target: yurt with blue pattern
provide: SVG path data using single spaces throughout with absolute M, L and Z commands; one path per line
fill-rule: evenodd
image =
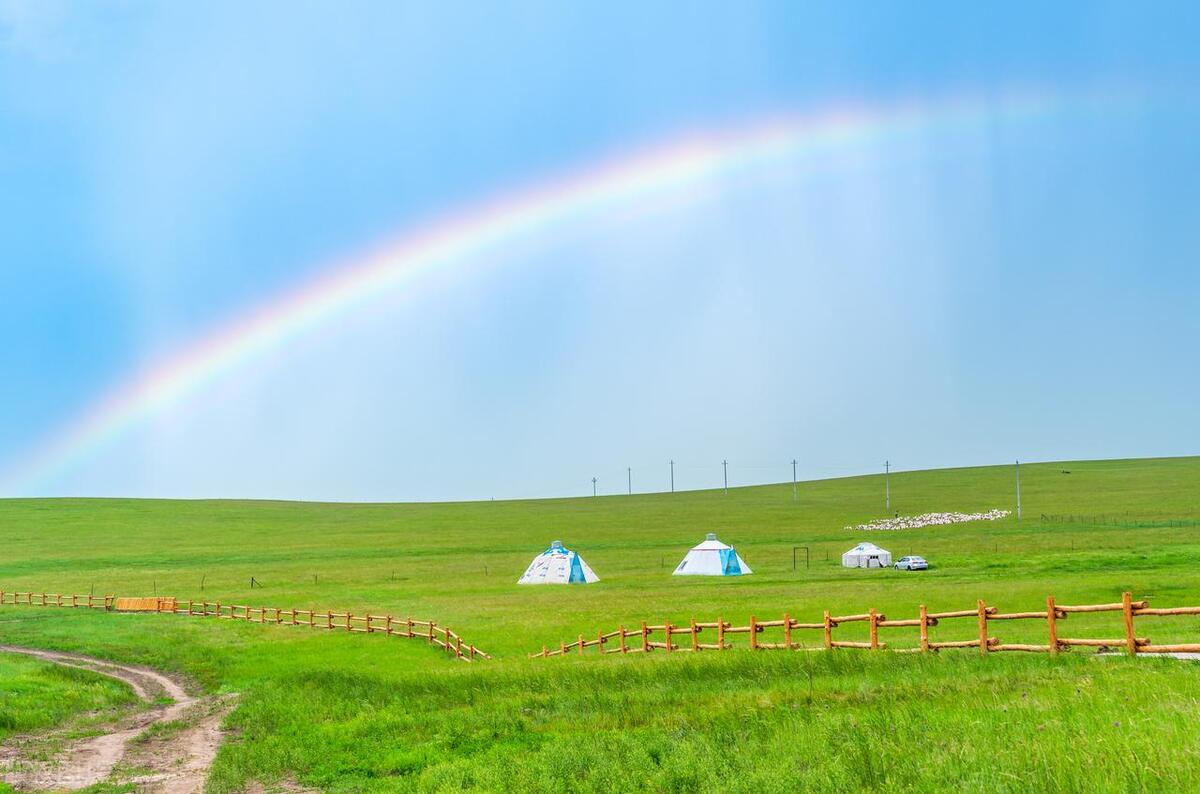
M 727 545 L 718 540 L 715 533 L 707 533 L 705 540 L 691 549 L 674 571 L 672 575 L 734 576 L 751 574 L 752 572 L 733 547 Z
M 518 581 L 518 584 L 578 584 L 598 582 L 599 578 L 577 553 L 564 547 L 560 541 L 555 540 L 547 550 L 535 557 L 523 575 Z

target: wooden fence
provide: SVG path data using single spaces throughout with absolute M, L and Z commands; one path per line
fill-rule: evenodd
M 587 647 L 596 647 L 601 654 L 649 652 L 653 650 L 694 652 L 744 647 L 754 650 L 809 650 L 856 649 L 881 650 L 889 647 L 879 639 L 879 629 L 918 628 L 918 646 L 897 648 L 895 652 L 925 652 L 956 648 L 978 648 L 981 654 L 1006 651 L 1057 653 L 1077 646 L 1122 649 L 1131 654 L 1200 652 L 1200 643 L 1157 645 L 1135 633 L 1134 618 L 1141 616 L 1200 615 L 1200 607 L 1150 608 L 1147 601 L 1133 601 L 1130 593 L 1124 593 L 1119 603 L 1076 605 L 1057 604 L 1053 596 L 1047 597 L 1045 610 L 1003 613 L 979 599 L 974 609 L 930 613 L 922 604 L 917 617 L 891 620 L 874 609 L 858 614 L 834 616 L 826 609 L 820 622 L 800 622 L 786 613 L 782 619 L 760 620 L 751 615 L 747 625 L 735 626 L 721 619 L 676 625 L 666 622 L 650 626 L 644 621 L 639 628 L 600 632 L 591 640 L 580 634 L 574 642 L 560 642 L 558 648 L 545 647 L 529 656 L 534 659 L 574 653 L 583 654 Z M 1058 624 L 1074 613 L 1122 612 L 1124 626 L 1120 637 L 1105 638 L 1063 637 Z M 1046 644 L 1005 643 L 990 634 L 991 623 L 1016 620 L 1037 620 L 1046 622 Z M 973 640 L 938 641 L 931 639 L 930 628 L 954 619 L 975 620 L 977 633 Z M 867 623 L 867 641 L 834 640 L 834 632 L 841 624 Z M 806 631 L 821 632 L 817 643 L 807 645 L 796 635 Z M 765 642 L 758 636 L 770 629 L 778 630 L 777 641 Z M 725 640 L 746 633 L 749 642 L 742 646 Z M 701 634 L 712 639 L 701 642 Z
M 300 626 L 311 628 L 421 639 L 458 659 L 469 662 L 492 657 L 472 644 L 464 643 L 462 637 L 448 627 L 439 625 L 434 621 L 387 615 L 364 614 L 360 615 L 344 612 L 259 607 L 204 601 L 180 601 L 171 597 L 157 597 L 150 599 L 118 598 L 114 595 L 94 596 L 0 591 L 0 604 L 54 607 L 103 609 L 109 611 L 132 605 L 154 605 L 153 611 L 201 617 L 249 621 L 262 624 Z
M 251 606 L 189 600 L 176 605 L 175 613 L 197 616 L 248 621 L 263 624 L 302 626 L 310 628 L 372 634 L 377 633 L 398 637 L 424 639 L 428 644 L 439 647 L 460 660 L 492 659 L 490 655 L 471 644 L 464 644 L 463 638 L 447 626 L 440 626 L 434 621 L 415 619 L 411 617 L 398 618 L 392 615 L 355 614 L 348 612 L 340 612 Z
M 117 597 L 113 605 L 114 611 L 123 612 L 174 612 L 176 607 L 176 599 L 172 597 Z
M 110 595 L 95 596 L 91 594 L 85 595 L 68 595 L 51 593 L 11 592 L 0 590 L 0 604 L 77 608 L 103 609 L 110 612 L 113 608 L 116 596 Z

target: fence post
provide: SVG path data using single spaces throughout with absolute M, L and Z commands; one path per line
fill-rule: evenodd
M 578 635 L 578 651 L 579 655 L 583 655 L 585 646 L 584 643 L 584 637 L 582 633 Z
M 650 651 L 647 625 L 645 621 L 642 621 L 641 629 L 642 641 L 642 649 L 645 653 Z
M 869 634 L 871 650 L 878 650 L 878 617 L 876 608 L 869 609 Z
M 566 652 L 566 647 L 565 642 L 560 640 L 560 656 L 565 656 Z
M 669 621 L 664 620 L 665 650 L 669 653 L 672 649 L 672 633 L 671 631 L 672 627 Z
M 409 615 L 406 619 L 406 636 L 410 638 L 413 637 L 413 619 Z
M 789 614 L 785 612 L 783 620 L 784 620 L 784 633 L 785 649 L 792 650 L 792 622 Z
M 698 635 L 698 631 L 695 618 L 693 617 L 690 622 L 691 638 L 691 643 L 693 652 L 699 652 Z
M 921 652 L 929 652 L 928 622 L 928 612 L 925 604 L 921 604 L 919 609 L 920 631 L 920 646 Z
M 434 621 L 430 620 L 428 626 L 428 644 L 432 645 L 433 643 L 434 625 Z
M 718 617 L 717 624 L 717 642 L 718 650 L 725 650 L 725 634 L 726 624 L 722 617 Z
M 757 638 L 758 628 L 756 618 L 753 614 L 750 617 L 749 624 L 750 646 L 752 650 L 758 650 L 758 642 Z
M 830 612 L 829 610 L 824 610 L 823 616 L 824 620 L 824 645 L 827 650 L 832 649 L 832 624 Z
M 985 656 L 988 652 L 987 621 L 987 615 L 985 601 L 981 599 L 977 601 L 979 637 L 980 654 Z
M 1137 651 L 1136 638 L 1135 640 L 1132 607 L 1132 599 L 1130 591 L 1122 593 L 1122 606 L 1126 637 L 1126 642 L 1127 650 L 1130 655 L 1136 655 Z
M 1054 595 L 1047 595 L 1047 617 L 1050 653 L 1056 656 L 1059 651 L 1059 646 L 1057 630 L 1057 616 Z
M 627 653 L 626 637 L 625 628 L 622 623 L 619 627 L 619 636 L 620 652 L 623 654 Z

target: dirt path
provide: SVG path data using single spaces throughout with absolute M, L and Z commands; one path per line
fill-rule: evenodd
M 59 758 L 49 762 L 32 760 L 29 750 L 36 740 L 13 740 L 0 750 L 0 779 L 23 791 L 79 789 L 104 781 L 134 783 L 140 792 L 167 794 L 188 794 L 201 791 L 209 769 L 222 740 L 221 721 L 233 704 L 232 698 L 192 698 L 177 680 L 150 668 L 115 663 L 75 654 L 0 645 L 0 652 L 25 654 L 58 665 L 84 669 L 119 680 L 129 685 L 139 699 L 151 704 L 165 696 L 173 701 L 119 720 L 106 734 L 69 743 Z M 159 731 L 140 741 L 135 741 L 155 725 Z

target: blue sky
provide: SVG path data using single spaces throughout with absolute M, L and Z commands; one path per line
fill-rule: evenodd
M 1200 338 L 1200 136 L 1198 14 L 1190 5 L 1017 4 L 975 9 L 952 3 L 514 4 L 351 3 L 337 11 L 318 3 L 70 3 L 0 0 L 0 467 L 16 472 L 64 426 L 144 368 L 358 251 L 464 206 L 674 137 L 783 113 L 812 114 L 849 103 L 867 107 L 1031 90 L 1054 97 L 1056 110 L 1041 117 L 873 140 L 823 160 L 787 163 L 713 183 L 669 206 L 594 219 L 546 239 L 488 253 L 486 265 L 372 301 L 140 422 L 107 445 L 9 493 L 391 500 L 561 495 L 624 490 L 626 466 L 634 467 L 634 490 L 663 490 L 673 458 L 679 487 L 719 486 L 724 457 L 733 483 L 786 480 L 796 457 L 802 477 L 871 471 L 888 458 L 901 468 L 1099 456 L 1195 454 L 1200 448 L 1195 412 Z

